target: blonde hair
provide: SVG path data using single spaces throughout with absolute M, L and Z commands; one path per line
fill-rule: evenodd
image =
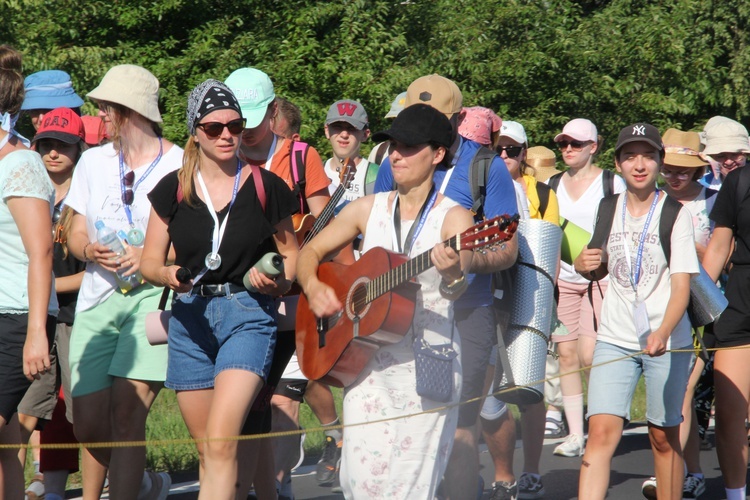
M 126 124 L 131 120 L 133 115 L 138 115 L 137 112 L 125 106 L 115 103 L 107 101 L 99 101 L 109 118 L 112 125 L 111 141 L 116 151 L 122 153 L 124 158 L 128 158 L 128 144 L 123 141 L 122 131 Z M 151 128 L 157 136 L 161 137 L 162 131 L 159 124 L 141 115 L 140 116 L 150 124 Z
M 201 152 L 198 144 L 195 140 L 194 136 L 190 136 L 185 146 L 183 155 L 182 166 L 177 173 L 179 184 L 182 189 L 183 199 L 189 206 L 193 206 L 195 199 L 195 190 L 194 177 L 196 170 L 201 164 Z

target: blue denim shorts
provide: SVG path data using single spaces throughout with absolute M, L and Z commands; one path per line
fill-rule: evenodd
M 213 388 L 215 377 L 223 370 L 232 369 L 246 370 L 258 375 L 265 381 L 268 377 L 276 341 L 276 324 L 274 302 L 270 296 L 243 291 L 226 296 L 214 297 L 204 297 L 190 293 L 179 295 L 172 305 L 172 315 L 169 323 L 167 375 L 165 385 L 174 390 L 193 390 Z
M 588 411 L 587 418 L 599 414 L 610 414 L 630 420 L 630 406 L 640 375 L 644 374 L 646 385 L 646 418 L 650 424 L 662 427 L 670 427 L 678 425 L 682 422 L 682 406 L 687 384 L 692 352 L 667 353 L 658 357 L 651 357 L 645 354 L 623 359 L 635 351 L 604 342 L 598 341 L 595 348 L 588 390 Z

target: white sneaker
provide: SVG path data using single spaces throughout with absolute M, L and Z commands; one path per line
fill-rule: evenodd
M 297 462 L 291 469 L 292 473 L 301 466 L 304 461 L 305 457 L 304 449 L 304 445 L 306 437 L 306 433 L 301 433 L 299 441 L 299 458 Z M 300 430 L 302 429 L 300 426 Z
M 570 434 L 563 443 L 557 446 L 554 450 L 554 455 L 569 457 L 577 457 L 582 456 L 584 452 L 585 442 L 583 436 L 576 434 Z
M 651 500 L 657 500 L 657 485 L 655 477 L 651 477 L 644 481 L 642 485 L 642 493 L 645 498 Z

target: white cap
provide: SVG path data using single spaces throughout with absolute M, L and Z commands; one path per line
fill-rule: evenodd
M 519 122 L 504 120 L 500 128 L 499 137 L 507 137 L 524 146 L 528 146 L 528 140 L 523 126 Z

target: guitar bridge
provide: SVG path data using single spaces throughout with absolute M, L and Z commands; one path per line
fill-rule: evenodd
M 317 328 L 316 328 L 318 335 L 318 348 L 322 348 L 325 347 L 326 343 L 325 337 L 328 330 L 329 329 L 328 324 L 328 318 L 317 318 Z
M 321 318 L 317 318 L 316 323 L 316 329 L 319 337 L 318 342 L 318 347 L 321 348 L 325 347 L 326 343 L 326 335 L 330 328 L 337 323 L 343 313 L 339 312 L 329 317 Z

